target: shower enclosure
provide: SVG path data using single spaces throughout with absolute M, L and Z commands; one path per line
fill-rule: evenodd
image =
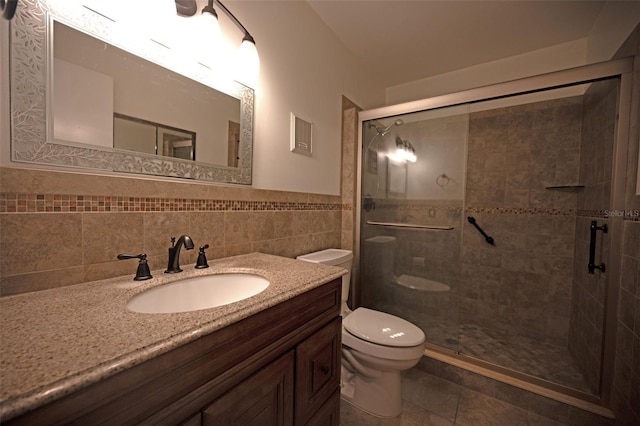
M 595 404 L 608 397 L 614 338 L 612 333 L 619 268 L 622 218 L 614 213 L 622 210 L 627 139 L 630 61 L 623 60 L 574 69 L 360 113 L 359 200 L 356 216 L 359 222 L 355 303 L 403 317 L 421 327 L 427 338 L 428 350 L 468 361 Z

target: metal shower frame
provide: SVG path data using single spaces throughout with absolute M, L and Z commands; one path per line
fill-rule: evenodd
M 366 121 L 433 109 L 502 98 L 560 88 L 612 78 L 620 78 L 618 101 L 618 120 L 615 130 L 612 165 L 610 210 L 625 210 L 625 191 L 630 117 L 633 58 L 623 58 L 539 75 L 409 102 L 358 112 L 358 123 L 357 180 L 355 206 L 354 283 L 352 296 L 356 306 L 360 300 L 359 282 L 360 272 L 360 230 L 362 215 L 362 191 L 363 125 Z M 609 408 L 614 369 L 617 313 L 617 305 L 621 276 L 622 242 L 624 217 L 609 217 L 610 251 L 607 267 L 608 283 L 605 304 L 605 309 L 600 396 L 591 396 L 541 379 L 535 380 L 524 374 L 516 374 L 504 368 L 484 362 L 470 359 L 463 355 L 453 355 L 427 349 L 424 354 L 459 367 L 474 371 L 542 395 L 610 418 L 612 414 Z

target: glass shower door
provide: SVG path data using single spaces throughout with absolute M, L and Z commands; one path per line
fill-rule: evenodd
M 601 392 L 603 344 L 607 283 L 606 267 L 610 236 L 604 231 L 610 220 L 611 186 L 619 80 L 615 78 L 566 87 L 363 122 L 359 287 L 361 305 L 384 311 L 409 320 L 424 330 L 428 344 L 512 372 L 518 376 L 567 388 L 587 396 L 597 396 Z M 416 159 L 397 160 L 396 149 L 414 151 Z
M 461 265 L 462 255 L 461 246 L 468 118 L 466 106 L 403 115 L 364 123 L 363 134 L 361 241 L 360 248 L 361 304 L 407 319 L 422 328 L 429 343 L 458 352 Z M 406 149 L 416 156 L 403 159 L 401 151 Z

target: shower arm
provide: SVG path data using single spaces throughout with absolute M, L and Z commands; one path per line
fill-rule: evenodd
M 401 119 L 397 119 L 387 126 L 383 128 L 372 123 L 369 123 L 369 128 L 376 128 L 376 134 L 369 142 L 367 146 L 364 151 L 365 152 L 370 148 L 374 140 L 379 137 L 384 137 L 389 131 L 393 126 L 399 126 L 405 123 Z

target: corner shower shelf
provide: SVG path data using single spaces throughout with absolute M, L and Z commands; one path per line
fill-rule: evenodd
M 549 186 L 545 187 L 545 189 L 552 190 L 579 190 L 584 188 L 584 185 L 557 185 L 553 186 Z
M 406 223 L 384 222 L 370 221 L 365 222 L 369 225 L 404 228 L 414 229 L 437 230 L 452 230 L 455 229 L 451 226 L 446 226 L 424 225 Z

